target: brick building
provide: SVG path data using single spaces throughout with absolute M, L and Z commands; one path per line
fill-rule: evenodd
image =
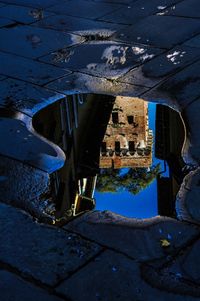
M 100 168 L 107 168 L 114 167 L 112 168 L 135 167 L 149 167 L 152 163 L 152 152 L 153 136 L 148 124 L 148 103 L 140 99 L 129 97 L 125 97 L 117 96 L 113 108 L 103 141 L 102 143 L 100 157 Z

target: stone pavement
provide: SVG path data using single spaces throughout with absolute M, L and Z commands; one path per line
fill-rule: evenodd
M 1 300 L 72 300 L 111 301 L 198 300 L 200 296 L 200 274 L 199 267 L 200 233 L 199 229 L 200 217 L 199 176 L 200 151 L 199 122 L 200 78 L 200 0 L 22 0 L 0 0 L 0 133 L 1 137 L 0 152 L 0 235 L 1 244 L 0 253 L 0 276 Z M 42 109 L 66 96 L 78 93 L 88 93 L 132 96 L 168 105 L 180 112 L 185 128 L 185 138 L 182 153 L 185 162 L 193 170 L 185 177 L 177 198 L 177 215 L 179 220 L 162 217 L 157 217 L 147 220 L 126 219 L 108 212 L 91 212 L 77 218 L 63 227 L 55 227 L 42 224 L 24 212 L 27 211 L 36 217 L 44 216 L 52 197 L 50 188 L 51 176 L 65 164 L 65 154 L 58 146 L 37 134 L 32 126 L 32 118 Z

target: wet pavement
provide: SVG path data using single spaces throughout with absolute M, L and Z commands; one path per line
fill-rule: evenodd
M 164 300 L 198 300 L 200 295 L 198 262 L 200 213 L 199 206 L 199 164 L 200 160 L 199 135 L 199 110 L 200 19 L 199 0 L 155 0 L 150 2 L 143 0 L 131 1 L 109 0 L 105 1 L 39 0 L 0 0 L 0 87 L 1 91 L 0 110 L 1 141 L 0 152 L 0 208 L 0 236 L 2 240 L 0 254 L 1 300 L 26 300 L 25 292 L 29 292 L 29 299 L 50 300 L 119 300 L 128 301 L 132 299 L 141 301 Z M 21 208 L 37 217 L 49 218 L 49 213 L 53 210 L 56 187 L 52 188 L 52 180 L 55 184 L 60 173 L 69 184 L 75 173 L 74 164 L 76 154 L 63 152 L 57 131 L 53 143 L 34 131 L 31 120 L 42 110 L 68 96 L 64 107 L 60 107 L 61 112 L 69 103 L 73 110 L 74 128 L 77 121 L 74 98 L 70 95 L 87 93 L 138 97 L 147 100 L 169 105 L 180 112 L 185 126 L 185 139 L 182 151 L 182 155 L 189 172 L 183 182 L 176 201 L 178 220 L 161 217 L 144 220 L 128 219 L 109 212 L 91 212 L 80 216 L 63 227 L 57 227 L 41 224 L 34 218 L 14 207 Z M 59 169 L 64 165 L 71 164 L 70 173 L 64 174 Z M 76 143 L 76 137 L 72 137 L 69 123 L 67 135 Z M 61 120 L 66 126 L 70 116 Z M 45 123 L 51 124 L 51 114 L 49 118 Z

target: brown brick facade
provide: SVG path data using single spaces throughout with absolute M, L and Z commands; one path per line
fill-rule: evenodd
M 133 167 L 149 167 L 152 163 L 152 132 L 149 128 L 148 123 L 148 103 L 139 98 L 125 97 L 117 96 L 113 108 L 111 115 L 102 144 L 100 162 L 100 168 L 107 168 L 114 167 L 112 168 Z

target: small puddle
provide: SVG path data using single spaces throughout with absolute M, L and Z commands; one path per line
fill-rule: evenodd
M 146 102 L 138 98 L 89 94 L 76 94 L 68 97 L 40 111 L 33 119 L 33 126 L 41 135 L 52 141 L 63 149 L 66 155 L 65 167 L 52 175 L 52 187 L 55 205 L 54 213 L 58 219 L 63 218 L 70 218 L 86 211 L 95 209 L 102 210 L 109 210 L 128 217 L 146 218 L 158 215 L 175 217 L 175 198 L 185 174 L 184 163 L 181 157 L 181 150 L 184 138 L 184 130 L 181 119 L 178 113 L 166 106 Z

